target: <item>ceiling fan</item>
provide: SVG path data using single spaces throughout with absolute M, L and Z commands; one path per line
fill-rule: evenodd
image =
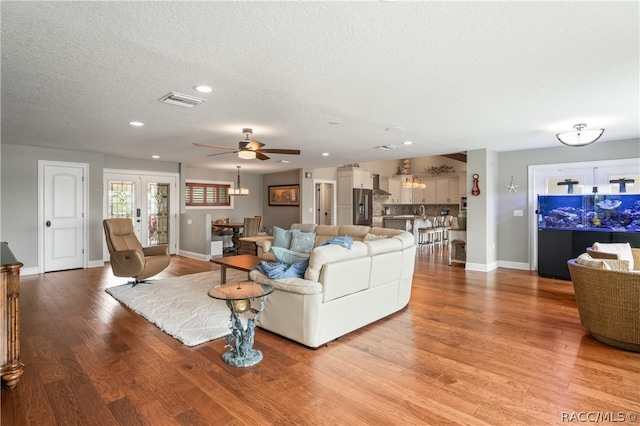
M 243 132 L 245 135 L 245 140 L 238 142 L 238 148 L 198 143 L 194 143 L 194 145 L 201 147 L 229 150 L 229 152 L 223 152 L 214 154 L 210 154 L 207 156 L 214 156 L 232 153 L 238 153 L 238 157 L 242 159 L 252 159 L 257 158 L 260 160 L 266 160 L 270 158 L 264 153 L 279 154 L 300 155 L 300 150 L 288 149 L 264 149 L 265 144 L 255 140 L 250 140 L 250 136 L 253 132 L 251 128 L 243 128 Z

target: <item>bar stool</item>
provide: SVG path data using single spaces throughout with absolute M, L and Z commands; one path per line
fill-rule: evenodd
M 434 243 L 435 236 L 435 232 L 433 229 L 429 228 L 418 228 L 418 245 L 421 246 L 426 245 L 430 245 Z
M 453 224 L 453 216 L 447 216 L 443 218 L 442 228 L 443 234 L 442 240 L 443 238 L 443 242 L 447 242 L 449 238 L 448 233 L 449 229 L 451 229 Z
M 433 244 L 441 244 L 443 241 L 443 229 L 441 225 L 440 225 L 437 217 L 432 217 L 431 220 L 432 225 L 430 229 L 432 229 L 433 233 Z

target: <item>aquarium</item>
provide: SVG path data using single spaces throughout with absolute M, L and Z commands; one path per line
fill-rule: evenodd
M 591 194 L 587 195 L 538 195 L 538 222 L 539 228 L 550 229 L 604 230 L 622 232 L 640 232 L 640 194 Z

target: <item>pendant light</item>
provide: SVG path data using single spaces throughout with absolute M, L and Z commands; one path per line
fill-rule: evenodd
M 249 191 L 248 188 L 243 188 L 241 187 L 240 178 L 240 170 L 241 166 L 237 166 L 238 171 L 237 182 L 236 187 L 231 189 L 230 188 L 229 195 L 232 196 L 245 196 L 249 195 Z

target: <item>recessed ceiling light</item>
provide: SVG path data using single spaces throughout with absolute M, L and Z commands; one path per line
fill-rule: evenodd
M 404 131 L 404 128 L 402 127 L 397 126 L 393 127 L 389 127 L 385 129 L 388 132 L 400 132 Z
M 207 85 L 198 85 L 193 87 L 196 91 L 203 93 L 211 93 L 213 90 L 213 88 Z
M 154 159 L 158 159 L 161 157 L 158 155 L 152 155 L 152 158 Z
M 144 123 L 142 122 L 136 121 L 132 121 L 128 123 L 132 126 L 139 127 L 144 126 Z
M 414 142 L 410 141 L 405 141 L 404 140 L 403 145 L 410 145 Z
M 288 163 L 291 161 L 287 160 L 279 160 L 279 162 L 284 163 Z
M 329 153 L 325 153 L 327 152 L 323 153 L 322 152 L 322 156 L 329 156 Z

